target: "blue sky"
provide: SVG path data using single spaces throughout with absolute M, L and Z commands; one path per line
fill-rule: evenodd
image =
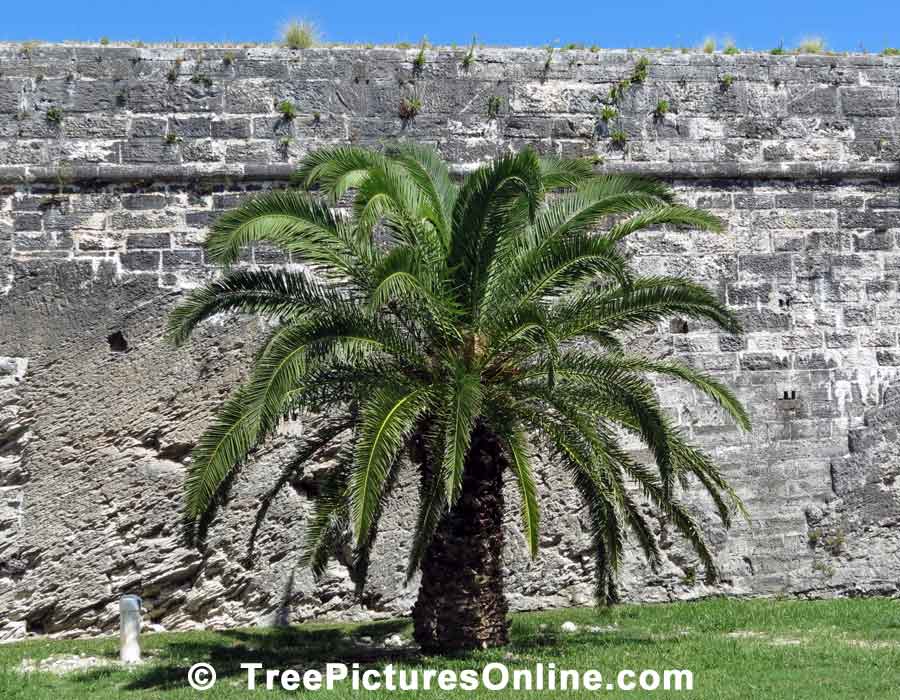
M 628 1 L 605 4 L 602 0 L 453 0 L 437 3 L 432 0 L 295 2 L 276 0 L 74 0 L 5 0 L 0 23 L 0 40 L 96 40 L 105 35 L 113 40 L 266 42 L 276 38 L 279 26 L 292 17 L 310 17 L 320 28 L 326 41 L 391 43 L 401 41 L 417 42 L 424 34 L 435 44 L 467 43 L 475 33 L 483 43 L 507 45 L 545 45 L 551 42 L 595 44 L 602 47 L 695 46 L 707 36 L 731 37 L 739 47 L 768 49 L 781 43 L 790 48 L 806 35 L 822 35 L 831 49 L 880 51 L 886 46 L 900 46 L 900 0 L 728 0 Z

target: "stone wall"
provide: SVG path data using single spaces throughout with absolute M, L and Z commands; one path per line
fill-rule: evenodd
M 546 152 L 595 157 L 599 168 L 668 177 L 686 202 L 714 210 L 729 223 L 725 235 L 649 231 L 631 245 L 640 271 L 687 275 L 711 285 L 740 315 L 748 332 L 740 341 L 689 323 L 651 329 L 644 339 L 658 354 L 680 357 L 725 379 L 749 406 L 755 430 L 740 436 L 710 404 L 679 388 L 661 384 L 662 397 L 692 438 L 716 454 L 750 508 L 754 520 L 725 533 L 703 517 L 722 560 L 725 581 L 713 589 L 695 581 L 696 563 L 660 523 L 667 561 L 656 574 L 629 557 L 624 592 L 633 600 L 661 600 L 711 594 L 897 594 L 900 577 L 900 503 L 896 429 L 900 266 L 900 111 L 900 59 L 875 56 L 734 56 L 650 52 L 646 78 L 621 90 L 614 118 L 600 116 L 612 87 L 638 70 L 640 53 L 536 50 L 482 49 L 465 69 L 462 50 L 429 50 L 420 70 L 412 64 L 417 50 L 336 48 L 297 52 L 266 48 L 147 48 L 3 45 L 0 56 L 0 637 L 113 630 L 119 594 L 140 592 L 153 621 L 169 628 L 397 613 L 407 609 L 416 591 L 403 588 L 397 553 L 408 540 L 413 492 L 408 489 L 385 525 L 371 587 L 359 602 L 340 563 L 318 585 L 295 563 L 313 475 L 295 480 L 271 500 L 266 496 L 292 446 L 289 430 L 242 475 L 200 553 L 180 540 L 179 503 L 185 458 L 215 407 L 246 371 L 259 329 L 254 321 L 233 318 L 205 326 L 188 348 L 172 350 L 159 339 L 166 314 L 185 288 L 214 275 L 198 246 L 211 219 L 256 190 L 283 186 L 297 158 L 320 144 L 347 142 L 375 145 L 400 137 L 431 143 L 462 169 L 503 150 L 532 146 Z M 546 524 L 541 559 L 531 564 L 510 516 L 509 596 L 515 608 L 589 603 L 591 559 L 576 498 L 548 464 L 541 474 Z M 276 265 L 284 258 L 262 247 L 247 253 L 248 262 Z M 416 98 L 422 107 L 412 120 L 399 119 L 401 101 Z M 285 99 L 296 105 L 296 118 L 283 119 L 275 106 Z

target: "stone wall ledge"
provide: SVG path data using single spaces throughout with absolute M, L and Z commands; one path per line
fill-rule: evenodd
M 117 165 L 109 164 L 87 165 L 34 166 L 21 165 L 0 166 L 0 185 L 53 185 L 61 187 L 85 185 L 160 182 L 178 183 L 221 182 L 233 184 L 243 182 L 287 182 L 297 165 L 288 163 L 238 164 L 207 167 L 174 164 L 148 165 Z M 599 172 L 620 174 L 624 173 L 670 180 L 810 180 L 833 181 L 871 179 L 886 181 L 900 181 L 900 162 L 859 162 L 851 163 L 835 161 L 807 162 L 770 163 L 686 162 L 675 163 L 621 162 L 600 166 Z M 475 165 L 458 164 L 451 167 L 458 175 L 471 170 Z

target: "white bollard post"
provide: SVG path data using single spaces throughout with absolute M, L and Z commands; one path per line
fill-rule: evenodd
M 142 601 L 140 597 L 135 595 L 125 595 L 120 600 L 120 658 L 123 663 L 140 663 L 140 655 L 139 636 L 141 625 L 141 611 Z

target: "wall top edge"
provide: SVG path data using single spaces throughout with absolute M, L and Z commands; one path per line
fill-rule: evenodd
M 300 49 L 292 49 L 274 44 L 234 43 L 171 43 L 115 42 L 108 44 L 84 42 L 0 42 L 0 56 L 18 55 L 29 56 L 63 55 L 83 52 L 102 53 L 117 57 L 166 58 L 174 56 L 218 56 L 237 53 L 250 56 L 296 60 L 305 55 L 320 57 L 331 54 L 344 57 L 351 55 L 384 58 L 392 56 L 415 56 L 420 50 L 419 45 L 331 45 Z M 569 48 L 553 46 L 553 54 L 587 58 L 619 60 L 647 55 L 662 63 L 719 65 L 763 62 L 804 66 L 828 65 L 837 62 L 860 66 L 900 65 L 900 56 L 877 53 L 843 52 L 828 52 L 809 54 L 788 52 L 773 55 L 769 50 L 742 50 L 736 54 L 707 53 L 695 48 Z M 517 56 L 527 60 L 546 59 L 548 47 L 492 46 L 476 46 L 477 55 L 484 59 L 515 60 Z M 457 58 L 470 50 L 468 45 L 461 44 L 457 46 L 427 46 L 424 51 L 429 59 Z
M 289 163 L 239 164 L 210 167 L 170 164 L 129 165 L 107 164 L 50 166 L 0 165 L 0 185 L 10 186 L 51 185 L 62 187 L 84 185 L 158 182 L 192 183 L 197 182 L 230 183 L 253 182 L 287 182 L 297 166 Z M 619 162 L 598 167 L 597 172 L 615 174 L 630 174 L 669 180 L 826 180 L 863 180 L 900 181 L 900 163 L 850 163 L 834 161 L 816 162 L 742 163 L 689 162 L 671 163 Z M 450 169 L 458 176 L 475 169 L 478 164 L 452 164 Z

